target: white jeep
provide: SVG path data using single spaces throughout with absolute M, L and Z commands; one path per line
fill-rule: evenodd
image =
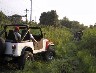
M 11 61 L 14 63 L 18 63 L 17 64 L 19 68 L 20 69 L 24 69 L 24 64 L 25 66 L 26 61 L 33 61 L 34 59 L 34 55 L 37 54 L 42 54 L 39 56 L 42 56 L 44 60 L 45 60 L 49 61 L 53 59 L 55 55 L 54 46 L 53 42 L 51 42 L 47 39 L 43 38 L 43 36 L 42 31 L 40 27 L 30 27 L 27 25 L 6 25 L 5 24 L 4 29 L 2 32 L 3 36 L 4 36 L 5 40 L 4 39 L 0 37 L 0 47 L 1 45 L 0 50 L 1 50 L 0 53 L 0 57 L 4 59 L 1 60 L 6 61 L 4 60 Z M 13 30 L 15 26 L 18 26 L 20 28 L 21 36 L 21 40 L 17 41 L 16 42 L 15 36 L 13 32 Z M 36 42 L 31 39 L 30 38 L 30 34 L 31 32 L 33 36 L 37 42 Z M 29 30 L 32 32 L 27 31 Z

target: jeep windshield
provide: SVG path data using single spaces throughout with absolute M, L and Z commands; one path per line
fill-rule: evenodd
M 30 33 L 34 34 L 32 35 L 38 35 L 36 36 L 41 35 L 42 35 L 42 33 L 41 28 L 37 27 L 29 27 L 30 31 Z
M 40 27 L 30 27 L 29 26 L 30 32 L 37 41 L 41 40 L 42 37 L 43 39 L 43 35 Z

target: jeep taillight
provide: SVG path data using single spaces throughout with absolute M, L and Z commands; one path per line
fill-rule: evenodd
M 16 45 L 12 45 L 12 49 L 16 49 Z
M 49 45 L 49 41 L 47 41 L 46 44 L 46 49 L 47 49 Z

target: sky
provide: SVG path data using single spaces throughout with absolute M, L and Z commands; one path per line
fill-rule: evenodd
M 41 15 L 41 13 L 46 12 L 53 10 L 56 10 L 57 14 L 59 17 L 59 19 L 64 19 L 62 18 L 66 16 L 69 20 L 74 21 L 72 20 L 78 21 L 82 24 L 87 25 L 85 26 L 94 25 L 96 22 L 96 0 L 32 0 L 32 20 L 37 21 L 35 22 L 39 22 L 39 19 Z M 24 11 L 27 7 L 28 11 L 29 9 L 28 14 L 28 20 L 30 20 L 31 1 L 29 0 L 0 0 L 0 11 L 2 11 L 8 16 L 10 16 L 14 14 L 24 15 L 27 13 Z

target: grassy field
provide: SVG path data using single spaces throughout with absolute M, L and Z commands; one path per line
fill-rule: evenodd
M 96 73 L 96 62 L 95 64 L 96 60 L 96 33 L 95 28 L 93 29 L 86 29 L 84 32 L 84 34 L 81 41 L 75 41 L 71 39 L 73 39 L 73 35 L 71 31 L 68 29 L 64 27 L 61 28 L 61 27 L 43 26 L 42 25 L 42 29 L 45 34 L 46 32 L 46 35 L 44 37 L 48 38 L 49 40 L 54 42 L 55 46 L 56 55 L 55 59 L 50 62 L 46 62 L 41 60 L 37 60 L 33 62 L 31 62 L 26 65 L 24 70 L 17 70 L 16 71 L 15 66 L 12 66 L 8 65 L 4 68 L 3 69 L 1 68 L 0 72 L 3 73 Z

